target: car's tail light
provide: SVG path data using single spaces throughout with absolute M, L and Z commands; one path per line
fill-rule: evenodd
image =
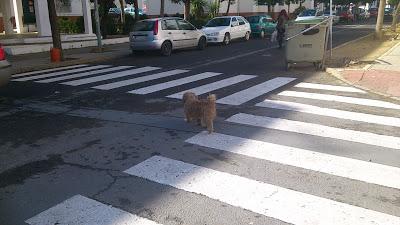
M 154 24 L 153 33 L 155 35 L 159 34 L 158 33 L 158 29 L 159 25 L 158 22 L 160 21 L 156 20 Z
M 5 50 L 4 50 L 2 45 L 0 43 L 0 61 L 5 60 L 5 55 L 6 57 L 5 53 Z

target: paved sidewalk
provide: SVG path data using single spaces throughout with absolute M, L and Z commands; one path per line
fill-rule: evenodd
M 367 65 L 363 68 L 356 68 L 328 69 L 328 72 L 345 81 L 351 84 L 375 93 L 396 99 L 400 101 L 400 42 L 384 54 L 375 60 L 374 64 Z
M 50 63 L 50 52 L 28 54 L 16 56 L 8 56 L 7 60 L 8 59 L 12 65 L 13 70 L 13 74 L 45 69 L 78 64 L 91 63 L 98 63 L 125 56 L 131 54 L 130 48 L 128 43 L 109 45 L 105 46 L 105 51 L 100 53 L 94 52 L 95 47 L 91 47 L 83 48 L 76 49 L 64 50 L 64 55 L 65 61 L 58 63 Z

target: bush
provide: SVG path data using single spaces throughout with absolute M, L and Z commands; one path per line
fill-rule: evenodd
M 84 18 L 82 17 L 84 16 L 80 17 L 76 20 L 75 24 L 76 23 L 77 28 L 77 32 L 80 33 L 84 33 L 85 31 L 84 22 Z
M 77 22 L 74 22 L 65 17 L 60 17 L 58 20 L 58 24 L 60 32 L 60 33 L 67 34 L 74 34 L 79 33 L 79 28 L 76 23 Z

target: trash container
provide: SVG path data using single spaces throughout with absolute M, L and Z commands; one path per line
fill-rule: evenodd
M 288 70 L 292 63 L 296 63 L 305 62 L 313 63 L 316 69 L 323 69 L 324 65 L 324 60 L 326 48 L 328 27 L 329 23 L 328 20 L 323 21 L 319 20 L 311 20 L 307 21 L 303 21 L 295 22 L 288 24 L 286 29 L 287 33 L 286 37 L 288 37 L 285 50 L 286 56 L 286 66 Z M 318 24 L 320 24 L 312 29 L 308 29 Z

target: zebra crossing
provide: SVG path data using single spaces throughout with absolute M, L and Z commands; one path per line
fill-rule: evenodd
M 99 90 L 121 90 L 129 94 L 146 95 L 163 91 L 168 89 L 177 90 L 177 92 L 163 96 L 172 99 L 180 99 L 185 91 L 191 91 L 199 95 L 213 92 L 225 88 L 230 88 L 235 85 L 244 83 L 252 80 L 258 77 L 257 75 L 231 74 L 233 75 L 214 72 L 204 72 L 198 73 L 194 71 L 177 69 L 167 70 L 157 67 L 147 66 L 143 67 L 125 66 L 97 65 L 77 65 L 61 68 L 45 70 L 14 75 L 12 80 L 17 82 L 32 81 L 38 83 L 55 83 L 70 86 L 84 86 Z M 217 103 L 229 105 L 240 105 L 275 90 L 296 80 L 296 78 L 286 77 L 277 77 L 270 80 L 263 81 L 246 89 L 238 91 L 228 96 L 221 96 Z M 198 81 L 205 81 L 209 83 L 185 90 L 185 85 L 191 85 Z M 208 82 L 209 78 L 217 78 L 220 80 Z M 163 83 L 165 78 L 172 79 Z M 148 84 L 145 86 L 140 86 L 144 83 Z
M 204 149 L 229 153 L 237 158 L 236 163 L 241 164 L 241 159 L 250 158 L 262 164 L 270 163 L 312 174 L 311 185 L 317 186 L 326 181 L 313 178 L 318 175 L 337 179 L 347 183 L 356 184 L 369 188 L 384 189 L 392 194 L 393 198 L 400 198 L 400 164 L 393 165 L 340 155 L 340 149 L 324 150 L 328 143 L 342 142 L 350 146 L 359 146 L 350 149 L 356 155 L 371 147 L 380 153 L 392 153 L 400 150 L 400 133 L 398 129 L 400 125 L 400 105 L 393 103 L 370 98 L 364 91 L 351 87 L 338 85 L 300 82 L 292 88 L 269 96 L 265 99 L 254 104 L 256 111 L 249 111 L 244 108 L 239 112 L 224 119 L 224 124 L 240 127 L 243 133 L 230 132 L 225 129 L 218 130 L 214 133 L 200 132 L 182 141 L 199 149 Z M 285 223 L 300 225 L 313 225 L 317 224 L 330 225 L 400 225 L 400 205 L 394 201 L 385 204 L 391 204 L 394 210 L 387 210 L 373 206 L 366 206 L 317 194 L 312 190 L 306 191 L 249 177 L 246 173 L 232 173 L 207 165 L 199 165 L 181 159 L 164 156 L 162 154 L 150 157 L 135 165 L 129 165 L 121 172 L 130 176 L 150 181 L 155 185 L 164 185 L 183 192 L 196 194 L 203 198 L 210 199 Z M 43 224 L 127 224 L 138 225 L 175 224 L 170 221 L 156 220 L 139 216 L 78 194 L 26 220 L 30 225 Z M 241 105 L 294 81 L 293 77 L 277 77 L 234 93 L 220 99 L 219 104 Z M 254 79 L 255 75 L 238 75 L 189 89 L 182 89 L 174 94 L 165 96 L 169 98 L 180 98 L 185 91 L 190 90 L 198 94 L 203 94 L 224 87 Z M 203 79 L 208 76 L 218 78 L 222 74 L 206 72 L 200 76 L 179 78 L 173 81 L 151 85 L 132 90 L 137 94 L 147 94 L 174 87 L 179 83 L 189 82 Z M 96 86 L 102 90 L 108 90 L 159 78 L 185 74 L 191 71 L 176 70 L 140 77 L 130 78 L 127 82 L 119 81 Z M 286 134 L 295 135 L 300 142 L 313 142 L 317 138 L 324 138 L 325 142 L 320 142 L 307 148 L 303 146 L 293 146 L 285 140 Z M 273 131 L 283 138 L 274 141 L 263 140 L 247 131 L 251 129 L 268 132 Z M 346 122 L 350 126 L 345 128 L 319 123 L 321 118 Z M 379 126 L 380 131 L 358 129 L 361 125 Z M 268 112 L 275 109 L 279 116 L 263 115 L 258 112 Z M 256 168 L 268 174 L 271 166 Z M 310 122 L 303 119 L 308 116 L 316 119 Z M 355 109 L 348 105 L 362 107 Z M 291 118 L 284 117 L 290 113 Z

